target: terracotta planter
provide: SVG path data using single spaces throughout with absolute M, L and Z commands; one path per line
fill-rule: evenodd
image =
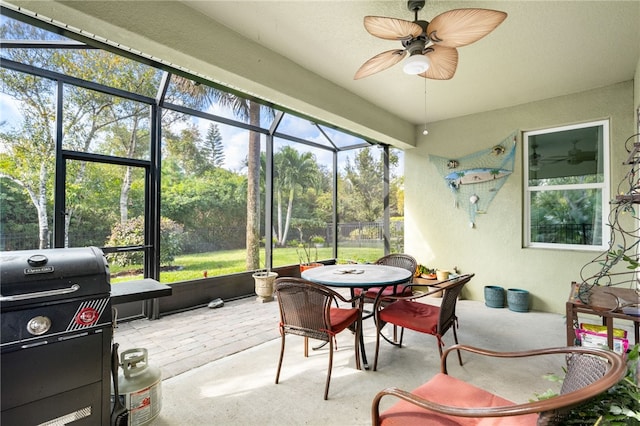
M 254 279 L 255 283 L 255 292 L 257 296 L 256 301 L 262 303 L 269 302 L 274 300 L 273 296 L 274 290 L 274 282 L 278 275 L 277 273 L 273 272 L 266 272 L 257 272 L 252 275 Z
M 302 272 L 308 269 L 323 266 L 323 264 L 321 263 L 313 262 L 315 263 L 301 264 L 300 265 L 300 272 Z

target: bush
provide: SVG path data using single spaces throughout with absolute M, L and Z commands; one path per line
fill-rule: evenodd
M 182 244 L 183 226 L 172 220 L 164 217 L 162 217 L 160 222 L 161 234 L 160 242 L 161 240 L 160 263 L 162 265 L 170 265 L 175 260 L 175 256 L 181 254 L 182 250 Z
M 105 245 L 109 247 L 135 246 L 144 244 L 144 218 L 140 216 L 135 218 L 127 220 L 124 224 L 119 223 L 115 225 L 107 242 Z M 183 233 L 183 226 L 169 219 L 163 217 L 160 222 L 161 232 L 161 244 L 160 261 L 161 265 L 170 265 L 177 255 L 181 254 L 181 237 Z M 144 255 L 143 251 L 133 251 L 106 255 L 109 263 L 124 267 L 143 263 Z

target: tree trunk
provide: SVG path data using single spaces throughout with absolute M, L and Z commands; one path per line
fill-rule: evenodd
M 286 219 L 284 231 L 283 236 L 283 245 L 286 240 L 288 234 L 288 230 L 289 230 L 292 213 L 292 207 L 294 195 L 294 190 L 292 187 L 289 192 L 289 197 L 287 209 Z M 300 240 L 300 243 L 304 244 L 304 242 Z
M 129 193 L 131 186 L 131 167 L 127 165 L 125 172 L 121 188 L 120 201 L 120 220 L 121 224 L 125 224 L 128 219 L 128 199 Z
M 282 199 L 281 192 L 279 189 L 277 192 L 277 233 L 278 245 L 284 246 L 283 232 L 282 219 Z
M 38 214 L 39 226 L 39 241 L 40 249 L 46 249 L 50 247 L 48 218 L 47 211 L 47 200 L 46 191 L 47 172 L 45 162 L 42 162 L 40 166 L 39 192 L 37 200 L 34 200 Z
M 123 178 L 123 182 L 121 187 L 120 202 L 120 216 L 121 224 L 125 224 L 128 219 L 128 200 L 132 182 L 131 176 L 132 172 L 131 167 L 127 166 L 125 169 L 125 173 Z M 137 130 L 139 122 L 139 118 L 135 117 L 130 135 L 129 144 L 127 148 L 127 153 L 129 158 L 132 158 L 136 150 Z
M 247 198 L 246 251 L 246 270 L 255 270 L 260 268 L 259 250 L 260 208 L 260 133 L 249 131 L 249 143 L 247 161 L 248 166 L 247 175 Z M 260 122 L 260 105 L 252 101 L 249 101 L 249 120 L 251 125 L 259 126 Z

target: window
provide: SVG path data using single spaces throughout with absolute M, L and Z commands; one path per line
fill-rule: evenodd
M 525 182 L 525 246 L 567 249 L 588 249 L 599 250 L 606 249 L 607 239 L 606 214 L 609 198 L 609 170 L 608 165 L 609 125 L 608 120 L 528 132 L 524 133 L 524 148 L 526 153 Z

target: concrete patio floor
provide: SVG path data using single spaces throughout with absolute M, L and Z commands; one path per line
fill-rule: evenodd
M 115 338 L 122 350 L 143 347 L 149 351 L 149 364 L 162 370 L 162 410 L 152 425 L 333 425 L 370 425 L 370 403 L 378 391 L 390 386 L 411 390 L 423 383 L 440 370 L 435 337 L 407 331 L 403 348 L 397 348 L 385 343 L 381 344 L 379 366 L 376 372 L 355 369 L 353 335 L 341 332 L 337 339 L 338 349 L 335 353 L 329 400 L 322 400 L 328 357 L 326 349 L 311 352 L 309 358 L 303 358 L 302 338 L 288 336 L 280 384 L 274 384 L 280 344 L 278 329 L 279 316 L 277 302 L 257 303 L 253 297 L 229 302 L 217 309 L 201 308 L 166 316 L 154 321 L 144 319 L 119 324 L 115 332 Z M 460 325 L 458 333 L 460 343 L 501 351 L 507 351 L 566 345 L 564 315 L 534 312 L 523 313 L 487 307 L 480 301 L 459 300 L 457 311 Z M 523 362 L 497 361 L 471 354 L 463 355 L 464 365 L 460 368 L 454 355 L 449 362 L 451 374 L 514 401 L 524 402 L 557 385 L 542 378 L 547 373 L 561 374 L 564 360 L 548 359 Z M 366 320 L 364 327 L 365 344 L 369 363 L 373 363 L 375 344 L 375 329 L 371 320 Z M 443 339 L 447 346 L 454 342 L 450 331 Z M 428 303 L 439 304 L 441 299 L 425 298 Z M 395 402 L 390 399 L 382 405 Z

